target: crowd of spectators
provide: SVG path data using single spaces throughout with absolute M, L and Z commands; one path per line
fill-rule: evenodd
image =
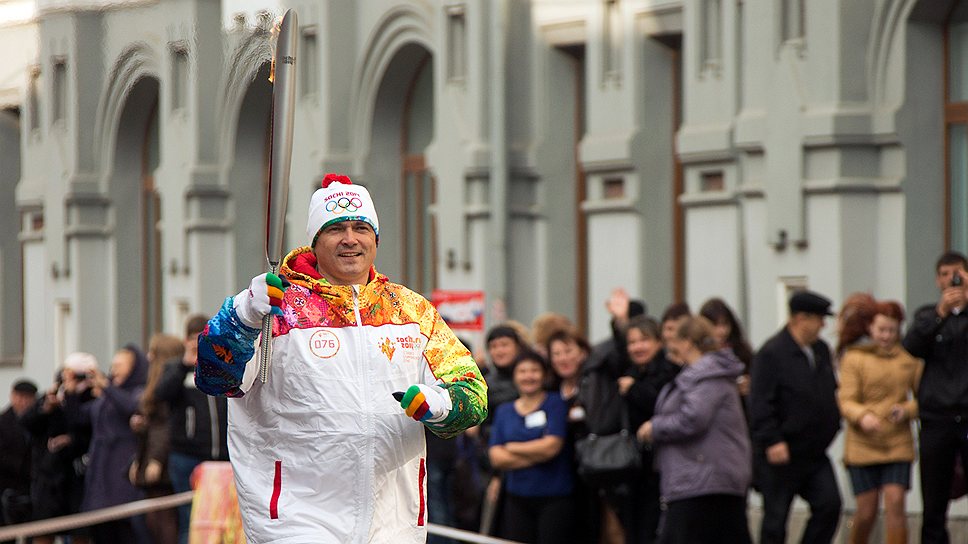
M 905 505 L 915 454 L 919 455 L 924 512 L 920 538 L 924 544 L 948 542 L 946 515 L 958 464 L 968 465 L 968 261 L 960 253 L 948 252 L 934 266 L 940 299 L 917 310 L 906 332 L 902 305 L 859 292 L 846 298 L 837 315 L 835 351 L 820 337 L 833 303 L 818 293 L 800 290 L 789 297 L 789 321 L 754 351 L 735 312 L 719 297 L 705 301 L 694 315 L 684 303 L 671 304 L 654 320 L 645 305 L 617 288 L 605 304 L 611 316 L 611 338 L 592 346 L 565 316 L 544 313 L 530 328 L 511 321 L 490 329 L 478 360 L 488 384 L 488 420 L 450 441 L 428 435 L 428 497 L 430 521 L 529 543 L 749 543 L 754 531 L 763 544 L 786 542 L 790 506 L 797 495 L 811 506 L 801 542 L 831 543 L 839 525 L 843 500 L 827 450 L 837 434 L 845 428 L 843 459 L 857 505 L 849 531 L 850 543 L 868 543 L 883 500 L 885 543 L 907 543 Z M 9 408 L 0 417 L 0 481 L 4 525 L 48 518 L 190 489 L 189 474 L 203 460 L 226 460 L 226 399 L 206 396 L 195 388 L 193 378 L 198 335 L 207 321 L 199 315 L 188 320 L 185 339 L 155 334 L 145 354 L 137 345 L 126 345 L 115 353 L 106 376 L 92 355 L 71 353 L 43 392 L 25 379 L 12 386 Z M 33 539 L 51 543 L 57 535 L 71 542 L 186 542 L 190 510 L 183 508 Z M 607 483 L 587 476 L 576 445 L 590 436 L 633 435 L 641 462 Z M 751 531 L 746 509 L 751 491 L 762 495 L 763 522 Z M 919 444 L 914 444 L 913 424 L 920 425 Z M 430 543 L 452 542 L 432 535 Z
M 947 543 L 946 514 L 958 465 L 968 461 L 968 310 L 968 263 L 959 252 L 946 252 L 934 266 L 940 299 L 917 310 L 905 332 L 905 312 L 901 304 L 858 292 L 847 297 L 836 314 L 836 351 L 820 338 L 833 304 L 820 293 L 797 291 L 788 299 L 789 321 L 754 351 L 735 312 L 720 298 L 706 300 L 695 314 L 682 302 L 665 307 L 660 319 L 650 318 L 645 304 L 617 288 L 605 304 L 612 318 L 612 337 L 592 347 L 563 315 L 544 314 L 530 330 L 513 321 L 491 328 L 478 360 L 489 385 L 489 420 L 464 435 L 455 459 L 460 468 L 446 488 L 431 486 L 428 493 L 446 496 L 464 516 L 436 521 L 524 542 L 627 543 L 747 543 L 755 533 L 760 543 L 785 543 L 791 503 L 799 495 L 810 507 L 801 542 L 829 543 L 834 539 L 844 507 L 828 449 L 838 432 L 846 430 L 842 459 L 857 506 L 847 530 L 849 543 L 869 542 L 882 504 L 885 524 L 879 540 L 892 544 L 908 542 L 905 502 L 916 452 L 920 457 L 921 491 L 924 501 L 921 543 Z M 636 436 L 641 455 L 640 467 L 607 486 L 583 477 L 576 444 L 587 436 L 619 433 L 623 430 Z M 763 519 L 757 528 L 747 520 L 748 497 L 754 492 L 762 495 Z M 920 443 L 916 445 L 912 425 L 920 425 Z
M 188 318 L 185 338 L 156 333 L 149 341 L 147 353 L 134 344 L 126 344 L 113 355 L 107 375 L 93 355 L 80 352 L 70 354 L 56 371 L 51 384 L 38 394 L 38 387 L 27 379 L 14 383 L 10 407 L 0 418 L 0 488 L 2 492 L 2 525 L 9 525 L 85 512 L 190 489 L 188 480 L 193 467 L 206 460 L 226 460 L 225 400 L 198 393 L 193 380 L 197 338 L 208 320 L 203 315 Z M 141 516 L 105 522 L 61 533 L 33 537 L 33 543 L 69 542 L 73 544 L 101 543 L 188 544 L 190 505 L 173 510 L 158 510 Z

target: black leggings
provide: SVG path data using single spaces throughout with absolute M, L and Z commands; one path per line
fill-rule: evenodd
M 503 520 L 502 536 L 507 539 L 529 544 L 557 544 L 571 541 L 574 535 L 572 521 L 574 517 L 574 505 L 571 497 L 527 497 L 507 494 L 502 516 Z

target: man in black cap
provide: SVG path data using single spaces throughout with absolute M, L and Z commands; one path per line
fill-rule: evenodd
M 0 497 L 2 497 L 2 518 L 0 526 L 30 521 L 29 489 L 30 485 L 30 445 L 27 432 L 20 424 L 19 419 L 35 402 L 38 389 L 35 384 L 27 380 L 19 380 L 14 384 L 10 393 L 10 404 L 7 410 L 0 414 Z
M 798 291 L 789 300 L 790 317 L 786 326 L 764 344 L 753 359 L 750 399 L 750 427 L 754 448 L 754 481 L 762 494 L 764 512 L 760 536 L 761 544 L 781 544 L 786 542 L 786 528 L 790 505 L 797 494 L 809 503 L 811 515 L 803 534 L 801 543 L 830 543 L 837 528 L 841 507 L 841 498 L 831 463 L 825 451 L 840 428 L 840 415 L 836 399 L 836 383 L 829 347 L 819 336 L 830 310 L 831 301 L 814 292 Z

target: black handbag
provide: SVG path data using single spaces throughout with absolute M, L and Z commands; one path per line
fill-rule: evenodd
M 629 421 L 627 409 L 623 403 L 621 412 L 622 420 L 622 430 L 617 433 L 605 435 L 590 434 L 576 441 L 575 447 L 577 460 L 577 473 L 590 486 L 602 488 L 612 487 L 628 481 L 631 476 L 642 468 L 642 455 L 636 438 L 628 431 Z

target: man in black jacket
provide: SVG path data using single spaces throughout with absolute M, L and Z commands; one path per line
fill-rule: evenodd
M 183 358 L 169 361 L 154 393 L 159 401 L 168 403 L 170 410 L 170 448 L 168 470 L 175 493 L 191 490 L 190 477 L 195 467 L 202 462 L 211 460 L 228 461 L 227 438 L 227 398 L 209 396 L 197 389 L 194 382 L 194 370 L 197 360 L 197 337 L 204 329 L 208 320 L 207 316 L 193 315 L 187 321 L 186 328 L 185 353 Z M 188 544 L 191 503 L 178 507 L 179 544 Z
M 21 426 L 20 418 L 35 402 L 38 389 L 35 384 L 27 380 L 20 380 L 13 385 L 10 395 L 10 406 L 0 416 L 0 491 L 2 491 L 2 517 L 0 525 L 22 523 L 30 520 L 30 503 L 29 498 L 31 453 L 28 432 Z
M 830 311 L 831 302 L 823 296 L 807 291 L 794 293 L 789 302 L 790 317 L 786 326 L 763 345 L 753 360 L 750 399 L 750 429 L 753 441 L 755 482 L 763 496 L 764 512 L 760 536 L 761 544 L 781 544 L 786 542 L 786 527 L 790 505 L 798 494 L 809 503 L 811 515 L 802 537 L 802 543 L 830 543 L 836 531 L 841 508 L 841 497 L 826 449 L 840 429 L 840 415 L 836 400 L 836 383 L 829 346 L 818 336 Z
M 918 392 L 919 414 L 921 425 L 919 437 L 921 487 L 923 502 L 922 544 L 949 543 L 949 536 L 946 527 L 947 510 L 956 455 L 960 454 L 963 465 L 968 466 L 968 356 L 968 272 L 968 262 L 963 254 L 956 252 L 946 252 L 936 262 L 936 283 L 941 293 L 938 303 L 919 308 L 902 344 L 911 354 L 924 360 L 925 365 Z

